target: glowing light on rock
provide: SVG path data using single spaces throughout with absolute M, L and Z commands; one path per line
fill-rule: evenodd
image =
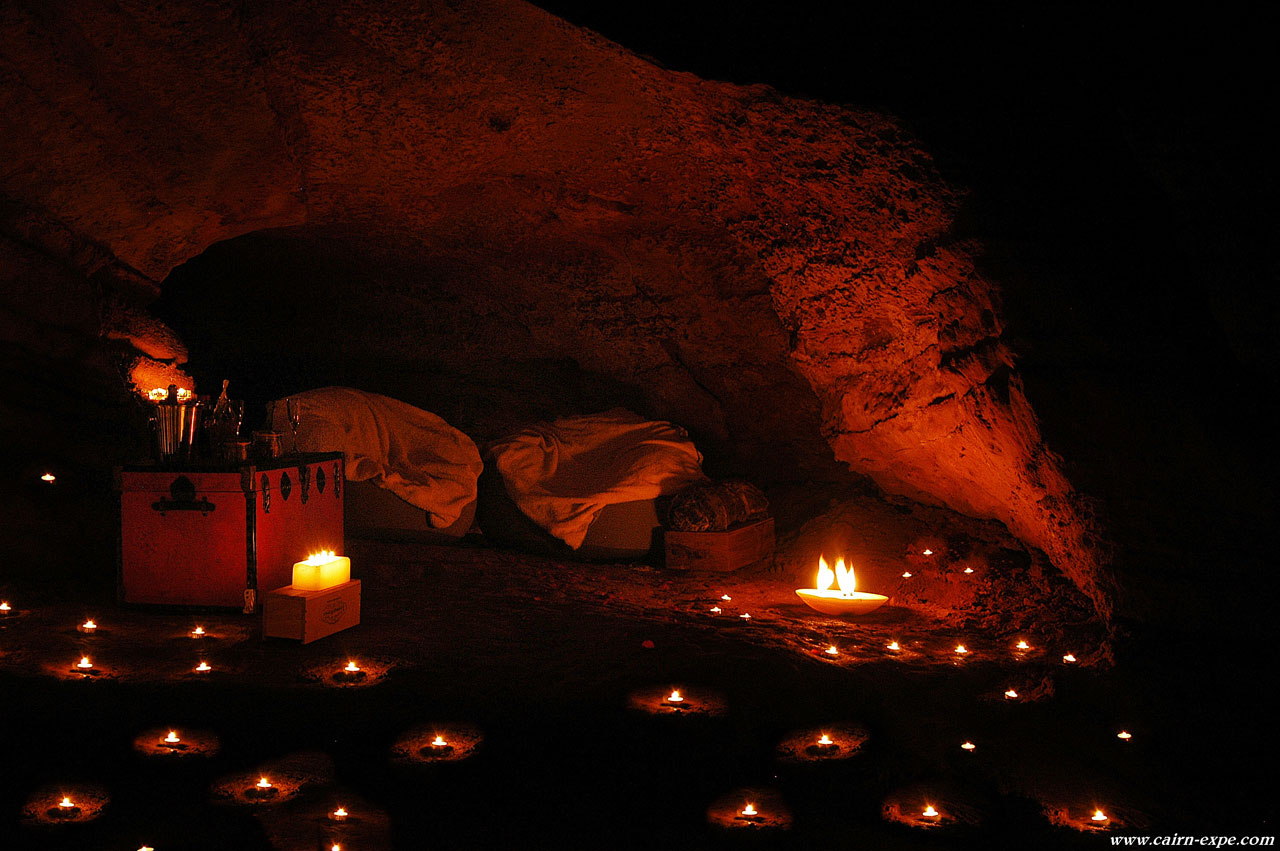
M 896 651 L 900 650 L 899 643 L 895 640 L 893 640 L 888 643 L 887 648 L 891 651 Z
M 839 652 L 835 645 L 830 645 L 825 652 L 829 655 L 833 656 L 837 656 Z
M 720 599 L 727 602 L 732 600 L 731 596 L 727 594 L 723 594 Z
M 821 746 L 830 746 L 835 744 L 828 734 L 822 733 L 817 743 L 817 744 Z
M 956 646 L 954 652 L 958 655 L 964 655 L 969 652 L 963 643 Z
M 739 617 L 744 620 L 750 620 L 752 616 L 748 613 L 742 613 Z

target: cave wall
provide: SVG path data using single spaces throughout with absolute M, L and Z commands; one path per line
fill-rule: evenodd
M 465 304 L 443 348 L 465 363 L 468 340 L 499 360 L 510 352 L 571 360 L 643 391 L 655 410 L 734 450 L 768 477 L 826 477 L 843 470 L 871 476 L 884 489 L 1001 522 L 1044 552 L 1107 614 L 1111 602 L 1089 514 L 1044 443 L 1003 339 L 997 288 L 974 270 L 979 247 L 949 237 L 961 196 L 940 180 L 926 151 L 891 118 L 866 111 L 782 97 L 767 87 L 727 85 L 668 71 L 517 0 L 168 4 L 156 2 L 49 4 L 29 0 L 0 9 L 0 105 L 7 125 L 0 144 L 6 202 L 45 215 L 151 283 L 216 243 L 259 231 L 360 243 L 371 280 L 398 282 L 394 292 L 361 292 L 390 319 L 363 337 L 391 369 L 442 349 L 414 326 L 443 329 L 441 304 Z M 506 333 L 475 333 L 477 316 Z

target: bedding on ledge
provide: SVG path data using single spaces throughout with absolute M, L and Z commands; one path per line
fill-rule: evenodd
M 385 489 L 424 511 L 433 529 L 453 528 L 466 513 L 474 510 L 478 477 L 483 466 L 475 442 L 437 416 L 398 400 L 373 393 L 345 387 L 326 387 L 293 395 L 301 407 L 297 440 L 300 451 L 343 451 L 347 478 L 351 482 L 367 482 Z M 291 449 L 293 445 L 285 399 L 273 403 L 273 428 L 283 434 L 284 445 Z
M 506 492 L 524 515 L 575 550 L 581 547 L 592 523 L 606 506 L 642 501 L 672 495 L 690 484 L 704 480 L 700 455 L 683 429 L 668 422 L 650 421 L 622 408 L 603 413 L 558 419 L 551 423 L 539 423 L 491 444 L 486 453 L 502 479 Z

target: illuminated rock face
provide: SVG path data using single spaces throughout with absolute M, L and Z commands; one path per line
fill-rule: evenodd
M 476 368 L 533 358 L 565 359 L 638 391 L 654 413 L 687 424 L 707 447 L 766 478 L 827 480 L 865 473 L 885 489 L 1003 523 L 1044 552 L 1106 613 L 1109 609 L 1088 519 L 1040 434 L 1002 337 L 998 294 L 973 268 L 978 247 L 948 238 L 958 195 L 938 179 L 928 155 L 894 121 L 877 114 L 781 97 L 771 89 L 709 82 L 658 68 L 619 47 L 514 0 L 418 4 L 402 0 L 200 5 L 83 3 L 59 14 L 32 0 L 0 10 L 0 110 L 8 117 L 0 142 L 7 200 L 114 257 L 125 272 L 155 283 L 214 244 L 247 234 L 285 246 L 343 246 L 361 272 L 349 285 L 361 309 L 339 313 L 329 330 L 349 341 L 343 357 L 382 359 L 389 367 Z M 152 347 L 181 354 L 181 343 L 162 339 Z M 91 272 L 75 254 L 59 261 Z

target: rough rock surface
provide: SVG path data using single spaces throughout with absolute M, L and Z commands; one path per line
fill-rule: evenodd
M 91 277 L 102 263 L 154 283 L 214 244 L 249 233 L 309 249 L 326 245 L 349 249 L 364 279 L 353 285 L 359 309 L 331 311 L 343 358 L 378 357 L 391 367 L 503 365 L 522 358 L 567 359 L 641 392 L 655 413 L 687 424 L 699 439 L 774 480 L 870 475 L 883 489 L 1004 523 L 1024 541 L 1042 549 L 1106 615 L 1111 608 L 1090 517 L 1044 443 L 1004 342 L 996 288 L 974 270 L 975 246 L 949 240 L 958 195 L 939 180 L 927 153 L 891 119 L 869 112 L 782 97 L 767 87 L 739 87 L 670 72 L 517 0 L 172 4 L 133 0 L 65 5 L 19 0 L 0 9 L 0 189 L 7 204 L 64 229 L 95 253 L 59 251 L 58 262 Z M 29 235 L 7 226 L 8 237 L 30 246 Z

